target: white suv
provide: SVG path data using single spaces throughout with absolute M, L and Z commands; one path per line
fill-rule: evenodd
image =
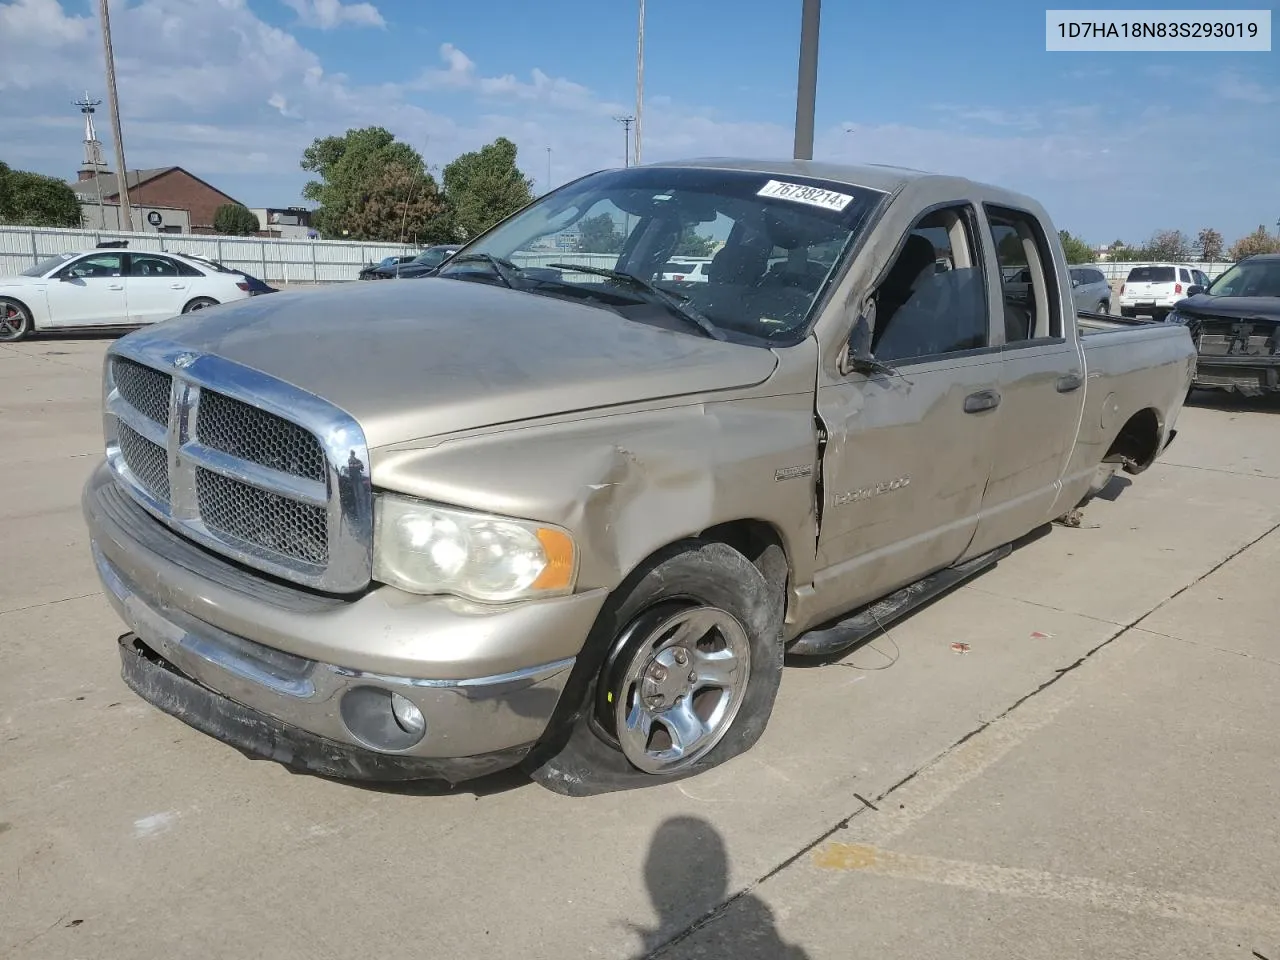
M 1209 283 L 1207 275 L 1187 264 L 1157 263 L 1132 268 L 1120 289 L 1120 311 L 1124 317 L 1150 316 L 1155 320 L 1160 320 L 1172 310 L 1174 305 L 1188 296 L 1187 289 L 1194 284 L 1206 288 Z

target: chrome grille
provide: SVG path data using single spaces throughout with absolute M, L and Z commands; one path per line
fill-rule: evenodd
M 112 361 L 112 377 L 121 396 L 135 409 L 154 422 L 164 424 L 168 421 L 172 378 L 168 375 L 123 357 L 114 357 Z
M 198 439 L 203 444 L 237 458 L 264 465 L 288 474 L 320 482 L 325 479 L 325 459 L 323 451 L 316 437 L 292 422 L 218 393 L 205 391 L 201 394 L 197 429 Z
M 196 468 L 197 499 L 200 516 L 209 528 L 280 554 L 318 565 L 327 562 L 328 554 L 326 509 L 322 506 L 304 504 L 202 468 Z
M 154 497 L 164 503 L 169 503 L 170 489 L 166 449 L 145 438 L 124 423 L 118 425 L 118 437 L 121 453 L 125 463 L 141 485 Z
M 266 572 L 332 593 L 350 593 L 365 588 L 371 579 L 373 514 L 368 451 L 363 432 L 350 416 L 314 395 L 222 358 L 189 354 L 149 330 L 126 338 L 110 348 L 104 401 L 107 456 L 119 485 L 165 524 L 199 544 Z

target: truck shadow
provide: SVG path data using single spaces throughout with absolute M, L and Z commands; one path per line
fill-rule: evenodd
M 1096 499 L 1105 500 L 1109 502 L 1115 502 L 1125 490 L 1132 486 L 1132 481 L 1126 477 L 1115 475 L 1095 496 Z
M 696 816 L 674 816 L 663 822 L 653 834 L 644 866 L 644 881 L 658 922 L 650 928 L 631 923 L 625 926 L 641 940 L 640 952 L 633 955 L 633 960 L 661 957 L 674 960 L 684 954 L 679 945 L 709 923 L 715 923 L 713 955 L 745 960 L 809 960 L 805 950 L 785 942 L 779 933 L 770 907 L 750 891 L 729 897 L 729 857 L 725 842 L 711 822 Z M 704 956 L 705 943 L 689 952 L 689 956 Z

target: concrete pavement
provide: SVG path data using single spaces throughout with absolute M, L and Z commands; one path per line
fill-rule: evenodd
M 387 956 L 531 958 L 671 956 L 1250 957 L 1280 960 L 1280 830 L 1273 798 L 1280 783 L 1269 708 L 1280 691 L 1280 654 L 1268 619 L 1280 552 L 1280 453 L 1275 415 L 1264 405 L 1188 408 L 1177 443 L 1157 467 L 1087 508 L 1082 529 L 1057 528 L 836 665 L 788 670 L 771 727 L 751 754 L 684 784 L 586 800 L 564 800 L 510 775 L 448 793 L 426 788 L 375 790 L 290 774 L 275 765 L 249 760 L 140 702 L 120 683 L 113 639 L 121 630 L 94 581 L 76 498 L 100 448 L 97 377 L 106 340 L 47 340 L 0 349 L 0 436 L 10 464 L 0 482 L 0 763 L 0 956 L 153 958 Z

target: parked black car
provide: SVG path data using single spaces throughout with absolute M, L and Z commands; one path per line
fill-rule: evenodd
M 271 286 L 264 281 L 241 270 L 228 267 L 221 263 L 202 256 L 184 253 L 183 256 L 195 260 L 223 273 L 237 274 L 243 278 L 247 283 L 250 296 L 254 296 L 268 293 L 279 292 L 277 288 Z
M 1240 261 L 1214 280 L 1206 291 L 1196 284 L 1188 288 L 1189 296 L 1176 304 L 1165 322 L 1187 325 L 1198 350 L 1198 361 L 1194 384 L 1196 388 L 1221 390 L 1253 396 L 1280 392 L 1280 257 L 1280 253 L 1252 256 Z
M 407 262 L 377 267 L 368 269 L 371 275 L 368 279 L 387 279 L 420 277 L 428 274 L 461 248 L 459 244 L 440 244 L 427 247 L 418 255 Z M 365 271 L 361 271 L 361 278 L 365 279 L 364 275 Z
M 375 264 L 369 264 L 360 270 L 358 276 L 359 280 L 382 279 L 385 275 L 379 271 L 392 269 L 399 265 L 411 262 L 418 256 L 410 253 L 410 255 L 390 256 Z

